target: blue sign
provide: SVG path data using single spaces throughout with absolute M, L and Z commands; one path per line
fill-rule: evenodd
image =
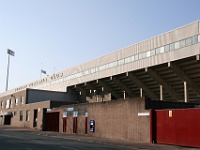
M 90 132 L 95 132 L 95 121 L 94 120 L 90 120 Z

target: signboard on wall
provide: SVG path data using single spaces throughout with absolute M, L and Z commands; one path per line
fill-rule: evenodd
M 63 117 L 67 117 L 67 112 L 63 112 Z
M 172 110 L 169 110 L 169 117 L 172 117 Z

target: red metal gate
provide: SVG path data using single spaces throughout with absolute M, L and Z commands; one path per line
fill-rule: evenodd
M 193 108 L 195 109 L 184 109 L 164 110 L 156 110 L 154 113 L 152 110 L 151 117 L 151 123 L 152 125 L 151 130 L 152 142 L 167 144 L 180 145 L 185 146 L 200 147 L 200 118 L 200 109 L 199 109 Z
M 73 117 L 73 133 L 77 133 L 77 117 Z
M 85 134 L 87 134 L 88 126 L 87 128 L 88 121 L 88 117 L 85 117 Z
M 63 132 L 67 132 L 67 117 L 63 117 Z
M 59 132 L 59 112 L 47 112 L 46 115 L 46 131 L 54 131 Z

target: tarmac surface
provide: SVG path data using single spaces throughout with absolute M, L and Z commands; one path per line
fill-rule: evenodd
M 71 140 L 76 141 L 95 143 L 101 144 L 114 145 L 118 145 L 121 147 L 125 146 L 124 147 L 134 150 L 200 150 L 200 148 L 195 148 L 179 146 L 169 145 L 154 144 L 148 143 L 135 143 L 130 141 L 116 140 L 109 139 L 96 137 L 86 136 L 74 134 L 73 135 L 71 134 L 62 133 L 46 131 L 41 131 L 34 129 L 24 128 L 5 126 L 0 126 L 0 131 L 2 130 L 7 131 L 5 130 L 9 131 L 28 132 L 36 134 L 40 136 L 45 136 L 54 138 L 59 139 Z

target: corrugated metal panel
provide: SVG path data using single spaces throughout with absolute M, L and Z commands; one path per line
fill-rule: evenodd
M 200 142 L 199 144 L 200 138 L 200 120 L 198 119 L 200 116 L 200 109 L 182 109 L 178 110 L 172 109 L 174 110 L 156 110 L 156 113 L 154 117 L 156 117 L 156 135 L 155 139 L 157 143 L 171 144 L 178 145 L 196 147 L 200 147 Z
M 199 120 L 200 116 L 200 109 L 190 109 L 192 110 L 188 110 L 187 113 L 188 130 L 187 135 L 187 142 L 188 140 L 187 145 L 190 146 L 195 146 L 200 147 L 200 141 L 199 143 L 200 139 L 200 118 Z M 187 131 L 186 129 L 185 131 Z

